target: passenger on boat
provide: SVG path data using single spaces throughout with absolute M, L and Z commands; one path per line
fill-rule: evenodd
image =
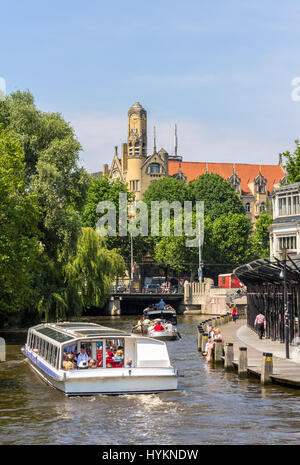
M 87 353 L 87 347 L 84 343 L 81 347 L 81 350 L 79 354 L 74 359 L 77 365 L 77 368 L 80 369 L 88 368 L 88 363 L 90 359 L 90 357 Z
M 113 366 L 114 367 L 122 367 L 123 365 L 123 351 L 122 349 L 118 349 L 114 357 Z
M 91 358 L 88 363 L 88 367 L 91 368 L 97 368 L 97 364 L 96 360 L 95 360 Z
M 117 345 L 115 344 L 114 343 L 111 347 L 111 351 L 115 354 L 117 351 Z
M 127 359 L 125 365 L 125 367 L 132 367 L 132 360 L 131 359 Z
M 169 321 L 168 320 L 164 326 L 165 328 L 168 332 L 173 332 L 174 330 L 174 328 L 171 322 Z
M 114 359 L 114 355 L 112 351 L 109 351 L 106 356 L 106 366 L 107 368 L 111 368 L 113 365 Z
M 145 317 L 143 315 L 138 322 L 137 325 L 134 326 L 133 329 L 137 330 L 142 333 L 143 331 L 143 326 Z
M 150 325 L 151 323 L 150 319 L 147 317 L 144 319 L 144 325 Z
M 154 326 L 153 330 L 156 331 L 164 331 L 164 328 L 160 322 L 159 322 Z
M 164 299 L 161 299 L 158 305 L 160 310 L 164 310 L 166 304 L 165 303 L 163 300 Z

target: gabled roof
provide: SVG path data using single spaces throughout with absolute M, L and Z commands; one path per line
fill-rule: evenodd
M 283 167 L 279 165 L 240 164 L 238 163 L 221 163 L 199 162 L 181 162 L 181 170 L 187 178 L 187 182 L 197 179 L 201 175 L 207 173 L 215 173 L 220 175 L 226 180 L 231 177 L 234 171 L 241 180 L 241 195 L 253 195 L 248 185 L 248 184 L 253 183 L 255 178 L 261 173 L 267 181 L 267 189 L 269 193 L 273 190 L 274 186 L 278 184 L 285 174 Z M 178 172 L 179 168 L 179 161 L 169 160 L 168 164 L 169 166 L 169 176 L 172 176 Z

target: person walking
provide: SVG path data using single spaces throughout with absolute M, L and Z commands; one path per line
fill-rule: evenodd
M 254 322 L 254 327 L 258 330 L 259 338 L 262 339 L 266 326 L 266 321 L 265 316 L 261 313 L 259 313 L 256 317 L 255 321 Z
M 236 323 L 237 315 L 237 309 L 235 305 L 232 307 L 232 318 L 234 323 Z

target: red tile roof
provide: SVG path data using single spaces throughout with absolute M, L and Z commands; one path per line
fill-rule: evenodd
M 268 192 L 272 191 L 275 184 L 279 184 L 280 179 L 284 177 L 285 173 L 284 169 L 279 165 L 240 164 L 227 163 L 193 162 L 181 162 L 181 170 L 186 177 L 188 182 L 197 178 L 208 171 L 210 173 L 214 173 L 218 174 L 227 180 L 233 173 L 233 169 L 241 181 L 241 191 L 242 195 L 253 195 L 248 185 L 249 183 L 253 183 L 255 178 L 261 173 L 267 181 L 267 186 Z M 178 172 L 180 163 L 179 161 L 169 160 L 168 164 L 169 168 L 169 175 L 172 176 Z

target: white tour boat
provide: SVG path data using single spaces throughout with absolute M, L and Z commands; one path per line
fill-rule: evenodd
M 171 364 L 165 342 L 90 323 L 72 322 L 52 323 L 54 324 L 40 324 L 29 329 L 26 343 L 22 351 L 29 361 L 32 368 L 49 384 L 69 395 L 119 394 L 128 393 L 152 393 L 177 389 L 178 376 L 177 371 Z

